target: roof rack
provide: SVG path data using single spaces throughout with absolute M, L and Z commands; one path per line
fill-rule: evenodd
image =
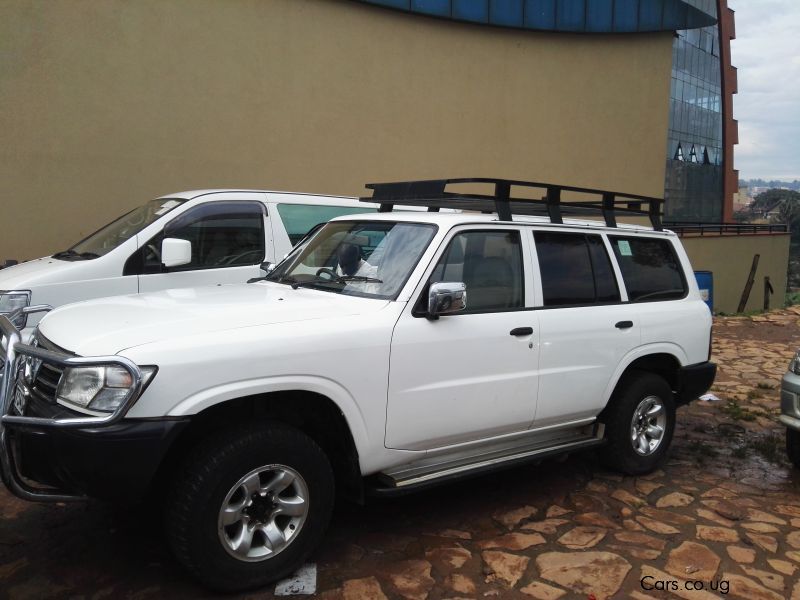
M 563 223 L 563 215 L 594 216 L 601 213 L 608 227 L 617 227 L 616 214 L 643 216 L 648 217 L 654 230 L 662 231 L 661 210 L 663 199 L 611 191 L 547 183 L 490 178 L 456 178 L 450 179 L 426 180 L 367 184 L 366 188 L 374 190 L 372 197 L 360 197 L 361 201 L 381 204 L 378 212 L 391 212 L 395 204 L 428 207 L 429 212 L 436 212 L 441 208 L 447 208 L 488 213 L 496 212 L 502 221 L 512 221 L 512 215 L 548 215 L 552 223 Z M 480 183 L 494 185 L 494 195 L 444 191 L 447 184 Z M 547 191 L 541 199 L 516 198 L 511 196 L 511 187 L 541 188 Z M 561 202 L 561 191 L 585 193 L 600 196 L 599 200 Z M 643 209 L 643 204 L 647 204 L 647 210 Z

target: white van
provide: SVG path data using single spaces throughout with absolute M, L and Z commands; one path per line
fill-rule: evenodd
M 363 204 L 354 198 L 253 190 L 200 190 L 173 194 L 153 200 L 113 221 L 67 250 L 0 270 L 0 314 L 31 305 L 57 306 L 93 298 L 185 287 L 242 282 L 265 273 L 260 270 L 262 263 L 279 261 L 308 230 L 337 216 L 376 211 L 376 205 Z M 40 318 L 39 314 L 19 315 L 14 324 L 27 339 Z

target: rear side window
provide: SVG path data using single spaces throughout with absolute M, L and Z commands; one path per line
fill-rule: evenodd
M 338 216 L 376 212 L 376 207 L 354 207 L 323 205 L 278 204 L 277 209 L 292 245 L 296 244 L 308 231 L 320 223 L 324 223 Z
M 537 231 L 534 235 L 541 276 L 544 299 L 544 306 L 582 305 L 620 301 L 620 295 L 608 254 L 600 236 L 572 233 Z
M 619 264 L 630 302 L 681 299 L 687 294 L 687 284 L 681 267 L 671 243 L 665 239 L 658 239 L 633 237 L 609 236 L 617 260 Z

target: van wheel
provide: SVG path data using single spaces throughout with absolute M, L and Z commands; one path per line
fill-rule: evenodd
M 285 576 L 299 568 L 319 543 L 329 522 L 334 500 L 334 477 L 329 461 L 318 445 L 302 432 L 283 424 L 266 422 L 256 425 L 226 430 L 205 441 L 188 456 L 167 495 L 164 514 L 167 538 L 177 559 L 203 584 L 218 591 L 230 592 L 258 587 Z
M 800 431 L 792 429 L 787 429 L 786 434 L 786 445 L 788 457 L 795 466 L 795 467 L 800 469 Z
M 653 470 L 664 460 L 673 436 L 675 424 L 675 407 L 670 386 L 663 378 L 652 373 L 635 372 L 619 383 L 604 414 L 606 444 L 601 455 L 608 466 L 630 475 L 644 474 Z

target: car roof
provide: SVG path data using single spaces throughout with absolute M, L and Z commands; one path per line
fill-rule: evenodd
M 285 196 L 286 202 L 301 202 L 303 197 L 333 198 L 339 200 L 357 201 L 357 197 L 349 196 L 309 193 L 280 191 L 276 190 L 234 188 L 226 189 L 221 188 L 217 189 L 205 189 L 191 190 L 167 194 L 157 199 L 175 199 L 192 200 L 204 196 L 210 196 L 234 193 L 242 193 L 265 194 Z
M 660 235 L 675 235 L 671 230 L 657 231 L 650 227 L 633 224 L 619 223 L 617 227 L 609 227 L 602 221 L 571 219 L 564 219 L 562 224 L 551 223 L 550 219 L 545 216 L 527 216 L 515 215 L 513 221 L 500 221 L 497 214 L 489 214 L 466 212 L 408 212 L 401 210 L 391 212 L 338 216 L 331 221 L 373 220 L 390 221 L 399 221 L 434 224 L 448 228 L 460 225 L 474 224 L 501 225 L 533 225 L 551 228 L 567 228 L 572 229 L 579 228 L 612 233 L 623 231 L 627 233 L 642 233 Z

